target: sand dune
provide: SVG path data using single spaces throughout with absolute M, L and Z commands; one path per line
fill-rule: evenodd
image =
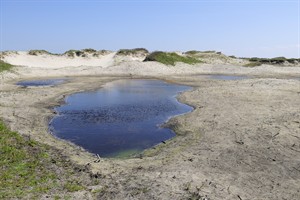
M 50 69 L 66 67 L 92 66 L 98 66 L 105 67 L 112 66 L 114 63 L 114 59 L 113 59 L 116 53 L 114 52 L 108 54 L 95 57 L 90 56 L 88 57 L 80 57 L 76 56 L 74 57 L 70 57 L 66 55 L 53 55 L 49 54 L 35 55 L 29 55 L 28 52 L 23 51 L 19 51 L 15 53 L 8 53 L 10 54 L 4 56 L 3 60 L 8 63 L 18 66 L 23 66 L 41 68 L 50 68 Z

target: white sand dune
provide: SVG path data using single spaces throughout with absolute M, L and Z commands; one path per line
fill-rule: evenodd
M 50 69 L 66 67 L 92 66 L 97 66 L 106 67 L 110 66 L 114 64 L 114 59 L 113 59 L 116 53 L 114 52 L 104 55 L 97 57 L 76 57 L 78 56 L 73 57 L 69 57 L 66 55 L 49 55 L 45 54 L 39 55 L 29 55 L 28 52 L 23 51 L 19 51 L 16 53 L 10 53 L 4 57 L 4 61 L 13 65 L 20 66 L 32 67 L 41 68 L 48 68 Z
M 93 75 L 127 75 L 150 76 L 182 75 L 209 74 L 237 74 L 265 76 L 290 75 L 295 76 L 300 76 L 300 66 L 283 66 L 263 65 L 256 67 L 243 67 L 243 63 L 240 63 L 240 59 L 230 59 L 229 63 L 227 59 L 221 64 L 222 59 L 215 58 L 212 63 L 211 61 L 194 65 L 190 65 L 182 63 L 178 63 L 174 66 L 169 66 L 156 62 L 142 62 L 146 55 L 118 55 L 117 52 L 109 52 L 95 56 L 89 53 L 85 54 L 85 57 L 80 56 L 76 56 L 71 57 L 65 54 L 61 55 L 44 54 L 32 55 L 24 51 L 20 51 L 16 52 L 5 52 L 1 58 L 3 61 L 19 67 L 14 68 L 14 73 L 8 72 L 4 74 L 2 72 L 1 78 L 8 79 L 21 78 L 55 76 L 70 76 Z

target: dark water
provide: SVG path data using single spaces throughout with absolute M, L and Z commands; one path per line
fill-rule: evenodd
M 61 84 L 65 82 L 65 79 L 48 79 L 46 80 L 35 80 L 21 81 L 16 84 L 18 85 L 27 87 L 30 86 L 51 86 Z
M 73 94 L 66 99 L 66 104 L 56 108 L 59 114 L 52 121 L 50 125 L 50 129 L 57 137 L 68 140 L 83 147 L 92 153 L 96 153 L 104 157 L 124 156 L 144 150 L 175 136 L 174 132 L 169 129 L 158 127 L 171 117 L 177 115 L 192 111 L 192 107 L 186 105 L 178 102 L 175 97 L 180 92 L 187 90 L 192 88 L 186 86 L 171 84 L 156 80 L 122 80 L 112 82 L 108 84 L 103 88 L 96 91 Z

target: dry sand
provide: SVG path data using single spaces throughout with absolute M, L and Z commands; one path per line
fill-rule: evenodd
M 289 77 L 300 77 L 300 67 L 263 66 L 252 68 L 228 65 L 204 65 L 190 66 L 178 63 L 174 68 L 153 62 L 145 63 L 133 60 L 106 66 L 80 66 L 74 67 L 62 66 L 58 68 L 52 68 L 49 63 L 40 63 L 36 66 L 18 67 L 12 72 L 1 74 L 0 103 L 0 115 L 10 128 L 39 141 L 63 150 L 74 162 L 84 165 L 90 163 L 91 170 L 99 177 L 100 184 L 85 191 L 72 194 L 75 199 L 91 199 L 93 190 L 99 192 L 97 198 L 102 199 L 241 199 L 300 199 L 300 80 Z M 143 157 L 123 160 L 113 159 L 103 159 L 98 163 L 94 163 L 95 156 L 86 152 L 81 148 L 64 141 L 54 138 L 48 131 L 48 121 L 54 114 L 50 108 L 60 104 L 66 95 L 76 92 L 100 88 L 104 84 L 110 81 L 125 78 L 154 78 L 194 86 L 193 90 L 180 95 L 179 100 L 193 106 L 195 110 L 190 113 L 173 118 L 166 125 L 176 131 L 177 137 L 144 152 Z M 64 84 L 53 87 L 35 87 L 23 88 L 15 85 L 17 80 L 69 76 L 68 81 Z M 211 80 L 198 74 L 238 74 L 251 75 L 252 79 L 232 81 Z M 17 60 L 18 65 L 26 65 Z

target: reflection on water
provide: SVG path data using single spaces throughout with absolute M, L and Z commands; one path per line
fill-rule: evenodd
M 21 81 L 16 84 L 18 85 L 27 87 L 30 86 L 49 86 L 61 84 L 65 82 L 65 79 L 48 79 L 46 80 L 35 80 Z
M 101 89 L 97 91 L 73 94 L 66 99 L 66 104 L 56 108 L 59 114 L 51 122 L 50 128 L 57 137 L 69 140 L 83 147 L 89 151 L 104 157 L 112 157 L 121 154 L 126 154 L 129 152 L 137 152 L 153 146 L 165 140 L 172 138 L 175 134 L 170 129 L 158 127 L 165 122 L 169 117 L 191 111 L 191 107 L 178 102 L 175 97 L 180 92 L 190 89 L 190 87 L 166 83 L 158 80 L 122 80 L 112 82 L 106 85 Z

